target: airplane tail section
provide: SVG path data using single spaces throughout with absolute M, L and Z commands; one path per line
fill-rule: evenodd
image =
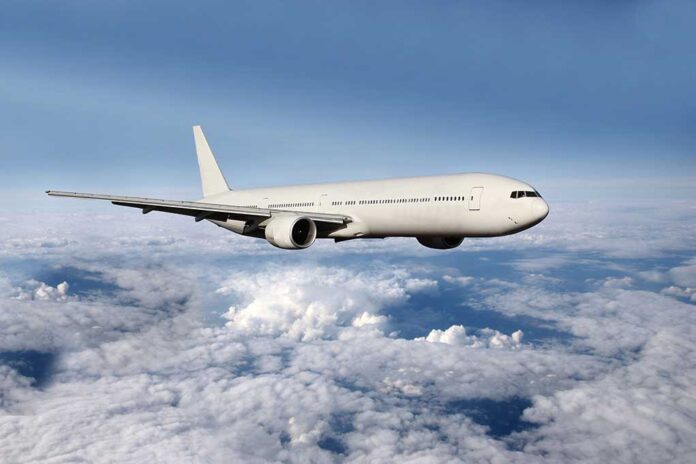
M 202 186 L 203 196 L 207 197 L 231 190 L 230 189 L 221 171 L 206 139 L 201 127 L 197 125 L 193 127 L 196 152 L 199 166 Z

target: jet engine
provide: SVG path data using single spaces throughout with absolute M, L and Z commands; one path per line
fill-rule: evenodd
M 309 218 L 300 216 L 287 215 L 273 217 L 265 227 L 265 237 L 269 243 L 279 248 L 286 249 L 303 249 L 308 247 L 313 244 L 316 238 L 317 230 L 315 223 Z
M 418 242 L 422 245 L 429 248 L 438 249 L 450 249 L 458 247 L 463 241 L 465 237 L 417 237 Z

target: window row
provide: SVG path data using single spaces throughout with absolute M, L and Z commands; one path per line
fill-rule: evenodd
M 358 200 L 336 201 L 331 202 L 332 206 L 368 205 L 387 204 L 423 203 L 432 202 L 466 201 L 466 196 L 437 196 L 432 198 L 427 197 L 413 198 L 390 199 L 372 200 Z M 316 204 L 313 202 L 302 202 L 298 203 L 269 204 L 267 208 L 284 208 L 307 207 L 311 207 Z M 536 193 L 534 192 L 526 192 L 529 193 Z M 512 198 L 517 198 L 516 196 Z
M 513 191 L 510 196 L 510 198 L 514 198 L 533 197 L 539 197 L 540 199 L 541 195 L 538 192 L 534 191 Z
M 466 196 L 438 196 L 431 198 L 426 197 L 418 198 L 386 199 L 378 200 L 363 200 L 357 201 L 357 204 L 362 205 L 387 204 L 419 203 L 424 203 L 434 201 L 466 201 Z M 352 205 L 356 204 L 356 201 L 334 201 L 331 206 Z
M 275 204 L 269 204 L 268 208 L 288 208 L 305 207 L 309 207 L 314 206 L 314 202 L 301 202 L 297 203 L 293 203 Z
M 404 198 L 400 199 L 394 199 L 372 200 L 361 200 L 357 203 L 361 205 L 386 204 L 393 204 L 412 203 L 416 203 L 427 202 L 432 201 L 428 198 Z

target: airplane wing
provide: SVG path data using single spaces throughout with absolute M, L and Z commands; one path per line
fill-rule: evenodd
M 190 201 L 183 201 L 97 194 L 56 191 L 49 190 L 45 192 L 51 196 L 68 197 L 72 198 L 104 200 L 109 201 L 115 205 L 140 208 L 144 214 L 154 211 L 158 211 L 195 217 L 196 222 L 206 219 L 224 221 L 231 219 L 246 221 L 251 220 L 260 221 L 278 214 L 292 214 L 307 217 L 320 224 L 333 225 L 337 226 L 351 222 L 352 218 L 346 215 L 311 212 L 237 206 Z

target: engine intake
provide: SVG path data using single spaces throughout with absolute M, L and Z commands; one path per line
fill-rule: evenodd
M 463 241 L 465 237 L 417 237 L 418 242 L 422 245 L 429 248 L 436 249 L 450 249 L 458 247 Z
M 300 216 L 287 215 L 283 216 L 274 216 L 265 227 L 265 237 L 269 243 L 279 248 L 286 249 L 303 249 L 312 245 L 316 238 L 317 231 L 316 224 L 309 218 Z

